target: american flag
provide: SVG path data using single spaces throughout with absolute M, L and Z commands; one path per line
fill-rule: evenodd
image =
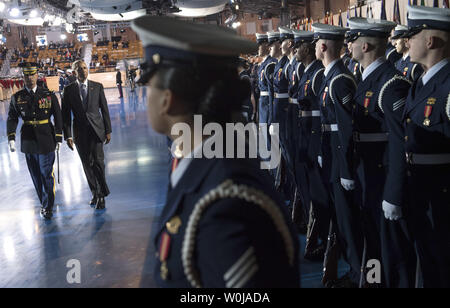
M 397 23 L 397 24 L 401 24 L 401 20 L 400 13 L 399 3 L 398 0 L 395 0 L 394 3 L 394 8 L 393 21 Z

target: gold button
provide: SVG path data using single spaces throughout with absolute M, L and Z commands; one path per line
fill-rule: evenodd
M 378 168 L 382 168 L 382 164 L 378 164 Z
M 447 193 L 448 190 L 445 188 L 443 190 L 444 193 Z
M 313 134 L 316 132 L 313 130 L 312 133 Z
M 408 141 L 408 136 L 405 136 L 405 141 Z
M 411 121 L 411 119 L 409 118 L 407 118 L 407 123 L 410 123 Z

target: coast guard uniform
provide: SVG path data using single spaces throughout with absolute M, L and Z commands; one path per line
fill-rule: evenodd
M 279 131 L 280 143 L 284 157 L 288 165 L 292 167 L 292 160 L 290 156 L 287 137 L 288 135 L 288 117 L 289 95 L 288 91 L 289 83 L 289 78 L 287 72 L 287 68 L 290 62 L 288 56 L 284 55 L 279 60 L 274 68 L 273 81 L 273 114 L 272 123 L 279 123 Z M 293 35 L 291 30 L 281 27 L 279 28 L 280 38 L 280 42 L 289 39 L 293 39 Z
M 406 99 L 411 83 L 407 78 L 400 75 L 385 58 L 381 57 L 365 67 L 355 95 L 353 116 L 354 124 L 355 160 L 358 179 L 356 192 L 361 203 L 363 227 L 367 248 L 367 256 L 364 263 L 371 259 L 381 260 L 384 277 L 382 284 L 388 287 L 414 287 L 416 262 L 414 247 L 409 240 L 409 234 L 405 220 L 391 221 L 385 219 L 382 207 L 383 200 L 398 206 L 404 206 L 405 182 L 402 170 L 404 165 L 403 150 L 403 131 L 401 121 Z M 396 24 L 388 21 L 369 21 L 363 18 L 350 18 L 349 23 L 351 30 L 351 40 L 355 41 L 362 37 L 370 37 L 387 38 Z
M 319 103 L 321 110 L 322 134 L 321 141 L 322 175 L 329 186 L 327 188 L 332 194 L 335 207 L 335 220 L 337 227 L 339 243 L 345 258 L 351 268 L 348 276 L 354 284 L 358 283 L 361 261 L 363 241 L 359 221 L 359 210 L 354 202 L 352 187 L 354 183 L 353 161 L 352 118 L 353 101 L 356 89 L 356 82 L 339 57 L 325 68 L 323 82 L 318 91 Z M 313 27 L 315 40 L 323 39 L 328 40 L 344 40 L 346 29 L 341 27 L 316 23 Z M 344 189 L 345 184 L 348 190 Z
M 256 159 L 245 159 L 193 158 L 203 149 L 201 144 L 193 150 L 193 155 L 174 160 L 166 204 L 162 212 L 159 224 L 154 236 L 154 243 L 157 250 L 155 273 L 156 284 L 161 287 L 295 287 L 299 286 L 298 240 L 295 236 L 281 200 L 275 191 L 269 174 L 260 170 L 260 161 Z M 166 17 L 143 16 L 133 21 L 132 27 L 142 39 L 146 54 L 147 70 L 143 76 L 149 76 L 160 67 L 176 67 L 185 64 L 187 60 L 205 67 L 230 65 L 239 54 L 253 52 L 256 46 L 252 43 L 225 29 L 214 28 Z M 200 51 L 203 45 L 198 43 L 198 36 L 205 37 L 209 31 L 210 37 L 206 55 Z M 170 46 L 184 46 L 176 48 Z
M 62 143 L 62 117 L 59 103 L 54 93 L 48 90 L 37 86 L 34 90 L 25 88 L 12 95 L 9 109 L 7 123 L 7 132 L 9 141 L 15 140 L 16 136 L 16 130 L 19 122 L 19 118 L 22 118 L 23 124 L 21 130 L 21 150 L 25 155 L 29 171 L 41 205 L 41 213 L 45 218 L 50 219 L 52 215 L 55 198 L 55 193 L 56 185 L 53 170 L 53 166 L 55 159 L 55 150 L 58 144 Z M 37 63 L 26 62 L 21 64 L 24 75 L 33 75 L 37 73 Z M 53 115 L 54 124 L 50 121 Z
M 425 287 L 450 287 L 450 157 L 450 67 L 449 58 L 444 58 L 426 71 L 424 75 L 417 81 L 411 89 L 407 100 L 404 121 L 406 130 L 405 143 L 406 141 L 408 195 L 410 204 L 413 236 L 416 242 Z M 450 9 L 445 9 L 413 6 L 408 8 L 409 17 L 408 22 L 409 29 L 408 38 L 428 29 L 433 29 L 450 32 Z
M 298 137 L 296 152 L 296 171 L 297 179 L 307 204 L 311 203 L 312 209 L 310 209 L 314 220 L 314 224 L 310 220 L 309 224 L 315 226 L 315 231 L 309 232 L 316 234 L 316 239 L 319 238 L 326 244 L 328 232 L 328 227 L 330 219 L 331 199 L 328 192 L 323 183 L 318 169 L 317 158 L 319 154 L 321 131 L 321 127 L 320 110 L 318 102 L 318 92 L 322 83 L 324 68 L 322 62 L 318 60 L 313 60 L 305 69 L 299 81 L 297 96 L 299 107 L 297 115 L 298 129 L 296 133 Z M 314 33 L 307 31 L 299 31 L 298 36 L 298 46 L 304 43 L 311 44 L 314 38 Z M 305 257 L 314 253 L 314 248 L 310 249 L 310 243 L 316 241 L 312 238 L 307 238 Z

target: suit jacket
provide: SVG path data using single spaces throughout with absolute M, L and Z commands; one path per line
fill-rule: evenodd
M 78 82 L 73 82 L 65 88 L 62 100 L 62 107 L 64 135 L 65 140 L 72 137 L 76 140 L 78 136 L 83 136 L 90 125 L 101 141 L 104 142 L 106 138 L 106 135 L 112 132 L 111 123 L 106 98 L 104 92 L 103 84 L 88 80 L 88 85 L 87 110 L 83 105 L 79 89 Z M 73 122 L 73 136 L 72 133 L 72 120 Z

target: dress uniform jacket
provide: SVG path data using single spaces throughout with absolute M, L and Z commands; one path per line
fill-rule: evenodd
M 7 128 L 8 140 L 15 140 L 16 132 L 17 125 L 20 117 L 24 123 L 21 129 L 21 152 L 28 154 L 47 154 L 55 151 L 57 141 L 62 143 L 62 120 L 59 102 L 53 92 L 38 86 L 35 94 L 31 95 L 27 89 L 23 89 L 12 96 L 8 115 Z M 54 116 L 54 126 L 50 120 L 51 116 Z
M 321 86 L 318 92 L 319 103 L 321 110 L 321 119 L 322 125 L 329 127 L 332 125 L 335 130 L 331 131 L 331 137 L 326 140 L 322 139 L 322 152 L 325 156 L 322 170 L 329 172 L 329 182 L 337 182 L 340 178 L 349 179 L 353 179 L 353 150 L 352 146 L 353 142 L 352 137 L 352 105 L 354 96 L 356 89 L 356 83 L 353 77 L 345 67 L 341 60 L 339 59 L 324 78 Z
M 362 75 L 362 68 L 360 64 L 360 63 L 353 59 L 351 59 L 347 67 L 349 70 L 353 75 L 357 83 L 357 84 L 361 81 Z
M 315 162 L 319 151 L 320 141 L 321 120 L 320 119 L 320 108 L 317 99 L 317 95 L 322 83 L 324 67 L 321 61 L 315 60 L 304 72 L 300 79 L 297 95 L 297 99 L 299 104 L 299 112 L 297 116 L 300 125 L 297 136 L 298 140 L 297 147 L 298 152 L 297 157 L 306 163 L 307 160 Z M 310 144 L 311 138 L 315 138 L 311 149 Z
M 331 215 L 336 217 L 339 242 L 345 257 L 351 268 L 350 277 L 353 282 L 357 283 L 361 265 L 363 241 L 359 221 L 359 209 L 355 206 L 353 191 L 345 191 L 340 182 L 340 178 L 350 180 L 354 179 L 353 160 L 353 130 L 352 119 L 353 101 L 357 86 L 353 76 L 344 65 L 340 58 L 331 68 L 323 79 L 322 85 L 318 92 L 319 103 L 321 110 L 322 133 L 321 146 L 322 165 L 321 169 L 323 180 L 331 194 L 334 202 L 335 213 Z
M 272 108 L 270 104 L 270 98 L 269 89 L 271 86 L 271 79 L 276 62 L 276 59 L 269 56 L 259 65 L 258 71 L 259 81 L 258 85 L 260 94 L 259 105 L 259 123 L 267 123 L 269 126 L 272 116 Z
M 397 222 L 386 220 L 382 212 L 382 201 L 385 200 L 392 204 L 404 207 L 405 184 L 403 139 L 402 116 L 411 82 L 405 77 L 401 76 L 389 62 L 385 61 L 372 71 L 358 86 L 355 98 L 354 121 L 354 135 L 357 172 L 359 178 L 357 191 L 360 196 L 364 232 L 367 242 L 367 259 L 377 258 L 382 260 L 384 275 L 383 285 L 387 287 L 414 287 L 415 253 L 405 221 L 401 220 Z
M 413 231 L 420 258 L 425 287 L 450 287 L 450 247 L 449 242 L 450 232 L 450 175 L 450 64 L 448 59 L 442 61 L 443 65 L 427 83 L 423 85 L 422 76 L 410 91 L 406 104 L 405 120 L 406 132 L 406 147 L 408 174 L 407 178 L 408 183 Z M 432 215 L 428 216 L 426 212 L 431 209 Z
M 244 117 L 245 117 L 247 121 L 251 121 L 253 117 L 253 106 L 251 100 L 251 92 L 249 92 L 249 96 L 248 97 L 243 103 L 243 109 Z M 251 80 L 250 75 L 248 71 L 244 70 L 239 75 L 240 79 L 248 81 L 250 89 L 251 87 Z
M 391 44 L 389 42 L 386 52 L 386 59 L 393 65 L 400 59 L 402 58 L 402 55 L 397 52 L 395 47 Z
M 404 76 L 413 81 L 415 81 L 419 79 L 423 72 L 423 68 L 418 64 L 413 63 L 410 61 L 410 57 L 409 55 L 406 59 L 400 58 L 395 64 L 396 69 Z
M 267 173 L 263 173 L 259 168 L 259 160 L 235 159 L 192 159 L 177 183 L 169 191 L 155 238 L 156 249 L 158 250 L 155 274 L 156 283 L 162 287 L 297 287 L 299 283 L 298 243 L 291 228 L 281 200 L 273 189 L 272 180 Z M 182 168 L 182 159 L 177 168 Z

